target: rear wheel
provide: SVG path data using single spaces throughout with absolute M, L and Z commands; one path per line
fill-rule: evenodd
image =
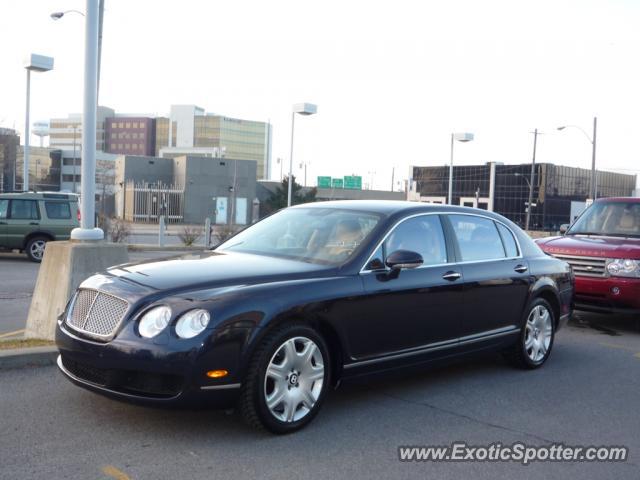
M 310 327 L 298 325 L 290 325 L 279 329 L 268 335 L 254 354 L 241 392 L 240 403 L 240 410 L 246 422 L 254 427 L 263 428 L 278 434 L 293 432 L 303 427 L 311 421 L 318 412 L 323 401 L 329 381 L 329 354 L 326 344 L 321 336 Z
M 29 239 L 26 245 L 25 251 L 29 259 L 34 262 L 41 262 L 44 254 L 46 243 L 49 239 L 45 237 L 41 236 L 37 236 Z
M 526 319 L 517 342 L 511 349 L 506 352 L 506 357 L 515 365 L 521 368 L 530 369 L 538 368 L 543 365 L 550 355 L 554 340 L 556 320 L 552 308 L 548 302 L 542 298 L 535 298 L 527 308 Z

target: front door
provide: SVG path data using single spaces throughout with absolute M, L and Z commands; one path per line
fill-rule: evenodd
M 426 214 L 404 220 L 391 232 L 361 274 L 365 295 L 360 299 L 357 314 L 346 320 L 350 351 L 354 360 L 399 353 L 456 342 L 459 332 L 460 318 L 463 308 L 463 282 L 461 269 L 450 263 L 453 258 L 447 248 L 440 215 Z M 422 255 L 424 263 L 420 268 L 402 270 L 395 279 L 384 266 L 384 259 L 396 250 L 410 250 Z

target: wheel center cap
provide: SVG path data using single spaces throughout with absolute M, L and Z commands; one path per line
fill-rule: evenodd
M 289 378 L 289 382 L 292 386 L 293 385 L 297 384 L 298 380 L 298 376 L 296 373 L 292 373 Z
M 540 331 L 537 327 L 534 331 L 534 337 L 537 339 L 539 335 Z

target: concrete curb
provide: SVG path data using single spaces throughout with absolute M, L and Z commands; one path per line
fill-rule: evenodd
M 55 364 L 59 352 L 55 346 L 40 346 L 40 347 L 0 350 L 0 370 L 9 369 L 21 368 L 29 366 L 46 366 Z

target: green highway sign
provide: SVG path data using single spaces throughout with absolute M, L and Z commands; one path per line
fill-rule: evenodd
M 362 188 L 362 177 L 360 176 L 345 176 L 344 179 L 344 188 L 347 189 L 354 189 L 361 190 Z
M 344 184 L 343 179 L 337 178 L 333 178 L 332 181 L 332 188 L 344 188 Z
M 329 176 L 318 176 L 317 179 L 317 184 L 318 188 L 331 188 L 332 184 L 332 178 Z

